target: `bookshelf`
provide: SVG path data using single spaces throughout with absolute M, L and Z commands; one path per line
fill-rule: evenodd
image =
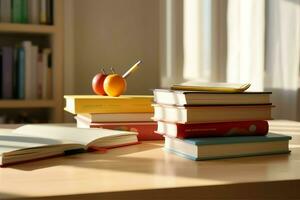
M 53 0 L 52 17 L 53 15 L 53 25 L 29 24 L 23 24 L 0 22 L 0 44 L 1 46 L 4 40 L 10 40 L 11 43 L 15 42 L 19 42 L 23 40 L 27 40 L 42 44 L 41 46 L 51 49 L 52 77 L 51 92 L 52 94 L 50 99 L 0 99 L 0 115 L 5 116 L 18 115 L 18 112 L 25 113 L 28 117 L 41 115 L 44 120 L 40 122 L 63 122 L 63 1 L 57 0 Z

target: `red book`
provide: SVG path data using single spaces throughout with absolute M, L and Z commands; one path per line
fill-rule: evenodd
M 170 137 L 185 138 L 209 137 L 218 136 L 232 136 L 266 135 L 268 131 L 269 126 L 267 121 L 260 120 L 258 121 L 251 121 L 231 122 L 209 123 L 186 124 L 170 123 L 166 122 L 158 121 L 157 133 L 164 135 L 164 134 L 170 136 Z
M 75 118 L 77 122 L 77 127 L 80 128 L 101 128 L 117 130 L 129 131 L 133 131 L 138 132 L 137 136 L 139 141 L 159 140 L 163 140 L 165 138 L 160 134 L 155 133 L 155 132 L 157 128 L 157 123 L 155 122 L 104 122 L 105 123 L 97 122 L 90 122 L 86 121 L 81 118 L 75 117 Z

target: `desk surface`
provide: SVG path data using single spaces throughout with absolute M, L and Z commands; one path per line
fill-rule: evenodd
M 0 168 L 0 198 L 28 198 L 37 197 L 50 199 L 54 197 L 59 199 L 68 198 L 76 199 L 83 198 L 94 198 L 98 196 L 108 198 L 140 198 L 147 199 L 154 196 L 173 199 L 185 197 L 205 197 L 209 198 L 222 197 L 240 197 L 255 198 L 262 197 L 279 198 L 300 196 L 299 188 L 300 184 L 300 123 L 289 121 L 271 121 L 270 128 L 272 132 L 284 133 L 293 137 L 290 146 L 292 154 L 282 155 L 251 157 L 196 162 L 184 159 L 175 155 L 162 151 L 163 142 L 144 142 L 138 145 L 109 150 L 107 154 L 93 153 L 79 154 L 70 156 L 53 158 L 15 165 L 8 168 Z

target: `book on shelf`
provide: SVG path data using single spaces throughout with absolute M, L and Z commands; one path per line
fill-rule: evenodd
M 77 118 L 79 118 L 88 122 L 102 122 L 100 123 L 107 122 L 133 122 L 131 121 L 138 122 L 143 122 L 152 121 L 153 113 L 105 113 L 101 114 L 97 113 L 80 113 L 82 114 L 77 114 Z
M 178 90 L 158 89 L 153 90 L 154 96 L 154 101 L 159 104 L 165 104 L 181 106 L 188 105 L 207 105 L 230 104 L 243 104 L 247 105 L 252 104 L 270 104 L 270 98 L 271 92 L 252 92 L 234 93 L 218 92 L 196 91 Z
M 53 0 L 0 0 L 0 22 L 10 23 L 29 24 L 39 24 L 52 25 L 53 23 Z
M 100 128 L 116 130 L 131 131 L 137 132 L 138 134 L 137 136 L 139 141 L 156 140 L 163 140 L 163 136 L 154 132 L 157 128 L 157 124 L 156 123 L 152 121 L 146 122 L 133 122 L 135 121 L 127 122 L 89 122 L 89 121 L 82 118 L 77 115 L 78 116 L 75 116 L 76 123 L 78 128 Z
M 47 48 L 42 49 L 39 52 L 39 46 L 33 45 L 31 41 L 23 41 L 21 45 L 11 46 L 4 46 L 0 48 L 1 50 L 2 59 L 0 63 L 1 67 L 1 78 L 0 82 L 1 92 L 1 98 L 6 99 L 50 99 L 52 95 L 52 79 L 51 54 L 51 50 Z
M 271 119 L 271 111 L 272 105 L 232 105 L 196 106 L 173 106 L 165 105 L 153 104 L 154 108 L 154 121 L 162 121 L 178 123 L 198 123 L 221 122 L 239 121 L 262 120 L 267 120 Z
M 11 14 L 12 12 L 12 17 L 11 22 L 14 23 L 28 23 L 28 7 L 27 0 L 12 0 L 11 9 L 12 9 Z
M 2 64 L 1 62 L 2 68 L 2 81 L 1 86 L 2 84 L 2 98 L 5 99 L 12 99 L 13 97 L 13 84 L 12 80 L 13 74 L 13 48 L 11 47 L 2 47 Z
M 11 20 L 11 0 L 0 0 L 0 22 L 9 23 Z
M 65 111 L 69 112 L 73 114 L 88 113 L 148 113 L 152 113 L 153 109 L 151 105 L 153 101 L 153 96 L 143 95 L 122 95 L 118 97 L 103 96 L 97 95 L 65 95 L 64 97 L 66 102 Z
M 265 136 L 256 136 L 216 137 L 200 138 L 182 139 L 167 137 L 165 137 L 165 144 L 164 146 L 165 150 L 191 160 L 207 160 L 227 158 L 243 157 L 248 156 L 253 156 L 268 155 L 289 153 L 289 140 L 292 138 L 289 136 L 279 134 L 270 133 Z
M 238 136 L 261 135 L 266 135 L 268 132 L 269 126 L 267 121 L 260 120 L 258 121 L 252 121 L 230 122 L 210 123 L 206 123 L 186 124 L 172 123 L 160 121 L 157 122 L 157 133 L 170 137 L 174 137 L 183 139 L 187 138 L 210 137 L 234 136 Z
M 32 160 L 78 152 L 84 152 L 90 149 L 111 148 L 129 145 L 138 143 L 137 137 L 137 133 L 133 132 L 102 129 L 82 129 L 60 125 L 26 125 L 14 130 L 10 129 L 0 129 L 0 166 Z

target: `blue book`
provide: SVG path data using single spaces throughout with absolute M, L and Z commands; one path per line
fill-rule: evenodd
M 18 48 L 17 55 L 17 98 L 20 99 L 24 99 L 25 97 L 25 52 L 23 48 Z
M 241 157 L 248 156 L 255 156 L 277 154 L 282 154 L 290 152 L 288 144 L 291 137 L 284 135 L 272 133 L 269 133 L 265 136 L 250 136 L 228 137 L 216 137 L 202 138 L 184 139 L 184 140 L 176 138 L 165 137 L 165 150 L 176 154 L 189 159 L 194 160 L 207 160 L 227 158 Z

